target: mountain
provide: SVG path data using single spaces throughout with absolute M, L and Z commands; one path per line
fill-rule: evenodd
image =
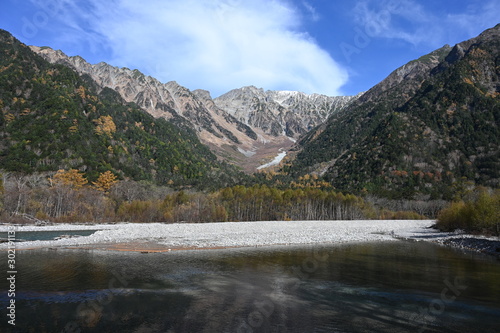
M 215 99 L 215 104 L 220 108 L 225 110 L 242 122 L 252 127 L 261 129 L 267 134 L 274 136 L 284 135 L 297 139 L 318 125 L 326 121 L 331 114 L 343 109 L 347 105 L 360 96 L 342 96 L 334 97 L 317 94 L 310 95 L 293 91 L 267 91 L 251 86 L 235 89 Z
M 222 160 L 228 161 L 251 173 L 263 165 L 273 165 L 286 155 L 296 141 L 291 160 L 282 169 L 283 173 L 296 178 L 309 174 L 320 176 L 336 188 L 350 192 L 367 193 L 393 198 L 450 198 L 472 184 L 498 187 L 500 183 L 500 24 L 474 38 L 451 47 L 447 45 L 399 68 L 370 90 L 357 96 L 333 97 L 284 91 L 265 91 L 252 86 L 233 90 L 214 99 L 204 90 L 191 91 L 175 82 L 163 83 L 136 70 L 114 67 L 104 63 L 92 65 L 80 57 L 71 57 L 47 47 L 26 47 L 4 30 L 0 33 L 0 170 L 21 172 L 54 171 L 63 168 L 76 168 L 86 172 L 91 178 L 108 169 L 124 178 L 151 180 L 161 184 L 198 186 L 230 184 L 243 176 Z
M 143 110 L 136 104 L 127 102 L 114 90 L 102 86 L 88 75 L 81 75 L 67 66 L 49 63 L 7 32 L 0 29 L 0 109 L 2 113 L 0 120 L 0 169 L 4 171 L 33 173 L 73 168 L 85 171 L 91 180 L 101 172 L 109 170 L 123 178 L 139 180 L 150 180 L 160 184 L 205 186 L 219 184 L 230 184 L 242 176 L 231 167 L 219 162 L 214 154 L 199 141 L 194 131 L 184 126 L 178 126 L 173 122 L 155 118 Z M 177 117 L 170 110 L 169 104 L 176 101 L 164 99 L 164 112 L 172 117 Z M 122 78 L 115 76 L 117 82 Z
M 78 56 L 69 57 L 59 50 L 54 50 L 48 47 L 41 47 L 31 46 L 31 49 L 52 63 L 62 64 L 72 68 L 81 74 L 86 74 L 96 81 L 101 88 L 110 88 L 118 92 L 127 102 L 134 102 L 156 118 L 164 118 L 170 121 L 193 129 L 204 143 L 210 145 L 216 151 L 221 147 L 255 140 L 256 134 L 249 128 L 232 117 L 222 115 L 220 110 L 205 107 L 207 98 L 211 99 L 207 92 L 196 94 L 173 81 L 164 84 L 151 76 L 147 76 L 137 70 L 115 67 L 103 62 L 93 65 Z
M 326 123 L 307 134 L 298 144 L 295 161 L 284 170 L 295 176 L 311 173 L 321 175 L 339 189 L 357 192 L 367 192 L 395 198 L 441 198 L 449 199 L 458 191 L 471 184 L 499 187 L 500 180 L 500 24 L 474 38 L 451 47 L 447 45 L 399 68 L 344 109 L 332 115 Z
M 249 90 L 245 88 L 233 91 L 213 100 L 208 91 L 202 90 L 191 91 L 173 81 L 165 84 L 150 76 L 146 76 L 139 71 L 115 67 L 103 62 L 93 65 L 78 56 L 70 57 L 60 51 L 45 47 L 31 46 L 31 49 L 52 63 L 63 64 L 72 68 L 81 74 L 88 74 L 101 88 L 110 88 L 116 91 L 128 102 L 134 102 L 156 118 L 164 118 L 179 125 L 189 127 L 197 133 L 198 138 L 214 152 L 219 158 L 239 166 L 244 170 L 251 173 L 258 167 L 274 157 L 283 150 L 288 150 L 293 144 L 293 140 L 325 120 L 330 113 L 339 109 L 350 101 L 352 97 L 331 97 L 290 92 L 267 92 L 266 98 L 256 94 L 249 99 L 256 98 L 258 104 L 247 105 L 236 92 Z M 287 136 L 292 137 L 291 141 Z

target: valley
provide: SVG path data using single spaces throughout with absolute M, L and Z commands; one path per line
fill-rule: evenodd
M 481 186 L 497 188 L 500 183 L 500 100 L 500 71 L 498 67 L 500 24 L 472 39 L 453 46 L 447 45 L 402 66 L 369 90 L 354 96 L 329 96 L 291 91 L 271 91 L 251 86 L 237 88 L 214 98 L 209 91 L 200 89 L 191 91 L 174 81 L 163 83 L 134 69 L 115 67 L 103 62 L 91 64 L 79 56 L 70 56 L 49 47 L 23 46 L 4 31 L 4 92 L 1 99 L 4 116 L 4 171 L 30 170 L 37 171 L 77 168 L 95 177 L 102 171 L 112 169 L 124 179 L 146 179 L 164 185 L 204 187 L 206 183 L 218 188 L 209 180 L 222 177 L 221 185 L 264 183 L 268 186 L 307 183 L 309 179 L 337 190 L 357 194 L 369 194 L 394 200 L 451 200 L 462 192 Z M 21 134 L 21 126 L 32 126 L 34 131 L 53 131 L 46 126 L 51 108 L 64 123 L 71 113 L 72 123 L 58 128 L 72 143 L 79 136 L 94 132 L 86 146 L 93 140 L 99 143 L 99 158 L 77 145 L 67 149 L 65 154 L 52 154 L 42 141 Z M 40 94 L 34 99 L 33 92 L 45 89 L 50 94 L 71 96 L 71 103 L 49 102 Z M 58 80 L 70 78 L 74 86 L 64 90 Z M 97 124 L 113 126 L 103 137 L 101 128 L 91 129 Z M 141 170 L 131 173 L 131 155 Z M 153 140 L 146 144 L 137 136 L 139 132 Z M 147 114 L 138 116 L 122 111 L 126 109 Z M 182 143 L 183 149 L 174 148 L 173 143 Z M 256 180 L 252 174 L 266 173 Z M 54 79 L 54 72 L 66 73 Z M 84 158 L 76 149 L 87 151 Z M 152 143 L 160 137 L 162 142 Z
M 326 121 L 331 114 L 341 110 L 360 96 L 347 96 L 331 97 L 317 94 L 309 95 L 300 92 L 278 91 L 267 91 L 251 86 L 233 90 L 214 99 L 208 91 L 199 89 L 191 91 L 175 82 L 162 83 L 153 77 L 144 75 L 140 71 L 115 67 L 103 62 L 93 65 L 78 56 L 69 57 L 59 50 L 54 50 L 49 47 L 30 46 L 32 50 L 51 63 L 67 65 L 82 75 L 88 75 L 102 88 L 110 88 L 118 92 L 125 101 L 135 103 L 156 118 L 162 118 L 175 122 L 181 122 L 195 131 L 200 141 L 209 147 L 220 159 L 236 165 L 249 174 L 256 172 L 258 167 L 270 161 L 282 150 L 289 150 L 293 142 L 313 128 Z
M 500 1 L 451 2 L 374 0 L 314 1 L 283 0 L 263 1 L 202 0 L 184 1 L 11 1 L 0 4 L 0 250 L 7 257 L 0 262 L 9 286 L 0 301 L 6 315 L 0 323 L 0 332 L 117 332 L 134 333 L 291 332 L 400 333 L 413 332 L 497 332 L 500 313 L 500 25 L 495 14 L 500 12 Z

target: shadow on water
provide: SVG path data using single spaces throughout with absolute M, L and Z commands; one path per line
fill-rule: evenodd
M 16 298 L 17 328 L 19 332 L 171 332 L 450 332 L 496 332 L 500 308 L 500 262 L 489 257 L 461 252 L 432 244 L 415 242 L 391 242 L 332 246 L 284 247 L 175 252 L 154 254 L 114 253 L 95 251 L 54 251 L 44 250 L 19 252 Z M 7 295 L 1 294 L 0 301 L 2 308 L 8 303 Z

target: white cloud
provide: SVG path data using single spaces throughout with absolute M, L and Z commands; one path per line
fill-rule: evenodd
M 432 18 L 421 5 L 411 0 L 390 0 L 380 1 L 364 0 L 357 3 L 354 10 L 355 19 L 358 24 L 364 27 L 371 37 L 385 38 L 390 39 L 399 39 L 414 45 L 429 41 L 429 34 L 424 32 L 422 27 L 427 25 Z
M 471 5 L 469 5 L 467 11 L 460 13 L 451 13 L 447 15 L 445 19 L 448 25 L 455 26 L 451 33 L 458 31 L 464 31 L 470 34 L 477 34 L 478 29 L 480 31 L 491 28 L 500 22 L 499 18 L 500 8 L 500 2 L 496 0 L 489 1 L 473 1 Z
M 303 1 L 302 4 L 309 14 L 311 19 L 315 22 L 319 21 L 320 20 L 320 16 L 317 11 L 315 7 L 310 3 L 306 1 Z
M 500 10 L 500 3 L 496 0 L 485 1 L 473 0 L 467 7 L 461 6 L 457 7 L 460 12 L 452 12 L 456 8 L 451 6 L 442 11 L 432 10 L 428 7 L 414 0 L 385 0 L 381 1 L 367 0 L 357 1 L 354 11 L 355 22 L 370 32 L 371 37 L 401 40 L 415 46 L 422 46 L 439 47 L 446 43 L 459 42 L 466 38 L 471 38 L 486 29 L 492 27 L 498 23 L 498 14 Z
M 201 88 L 211 90 L 214 96 L 244 85 L 254 85 L 269 89 L 297 90 L 335 95 L 347 80 L 347 72 L 336 63 L 327 52 L 320 47 L 305 33 L 301 31 L 301 17 L 298 9 L 285 0 L 162 0 L 141 1 L 129 0 L 101 1 L 97 0 L 79 1 L 66 0 L 67 12 L 59 17 L 75 32 L 75 41 L 81 38 L 96 43 L 95 49 L 109 48 L 113 53 L 108 61 L 114 65 L 136 68 L 163 81 L 175 80 L 191 89 Z

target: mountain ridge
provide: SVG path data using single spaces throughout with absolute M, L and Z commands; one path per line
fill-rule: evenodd
M 296 139 L 322 123 L 332 114 L 342 109 L 363 94 L 355 96 L 329 96 L 318 94 L 307 94 L 295 91 L 264 91 L 264 89 L 253 86 L 247 86 L 238 89 L 234 89 L 214 99 L 215 104 L 228 112 L 242 122 L 250 126 L 262 128 L 267 133 L 274 136 L 283 135 Z
M 321 175 L 336 187 L 348 191 L 373 193 L 384 196 L 413 198 L 417 196 L 450 199 L 457 191 L 472 184 L 498 187 L 500 178 L 500 134 L 499 130 L 500 116 L 500 66 L 500 24 L 474 38 L 451 47 L 446 46 L 396 69 L 383 81 L 369 90 L 345 109 L 335 114 L 322 126 L 304 137 L 299 143 L 296 159 L 286 170 L 293 174 L 315 173 Z
M 390 198 L 449 199 L 472 184 L 496 187 L 500 185 L 500 99 L 500 24 L 474 38 L 451 47 L 447 45 L 398 68 L 370 90 L 357 96 L 333 97 L 289 91 L 269 91 L 251 86 L 234 89 L 214 99 L 207 90 L 190 91 L 174 81 L 163 83 L 136 70 L 114 67 L 105 63 L 90 65 L 82 57 L 68 57 L 61 52 L 46 48 L 30 47 L 52 61 L 77 70 L 81 80 L 91 85 L 84 89 L 85 103 L 102 96 L 108 105 L 121 99 L 144 109 L 151 108 L 149 113 L 191 133 L 217 153 L 218 158 L 247 167 L 246 172 L 254 172 L 259 166 L 277 164 L 276 158 L 287 154 L 295 143 L 294 153 L 282 165 L 280 176 L 298 179 L 310 173 L 343 191 L 373 194 Z M 4 125 L 29 113 L 20 109 L 13 113 L 9 112 L 17 100 L 10 97 L 3 101 Z M 24 90 L 22 82 L 9 93 L 30 95 L 31 88 Z M 91 118 L 92 126 L 107 126 L 104 118 Z M 52 82 L 45 72 L 43 77 L 36 76 L 32 81 Z M 77 86 L 74 92 L 66 92 L 70 97 L 82 93 Z M 9 74 L 12 66 L 7 63 L 1 71 Z M 28 142 L 23 145 L 30 151 L 32 145 Z M 147 132 L 157 133 L 153 128 L 148 127 Z M 8 56 L 14 56 L 16 52 L 7 51 Z M 143 121 L 135 123 L 141 129 Z M 187 175 L 196 176 L 192 169 Z M 136 144 L 129 147 L 136 149 L 140 147 Z M 91 77 L 98 76 L 98 83 Z M 91 112 L 85 109 L 85 117 Z M 126 129 L 129 123 L 121 123 Z M 171 164 L 170 172 L 175 171 Z
M 252 113 L 246 118 L 251 117 L 265 120 L 249 122 L 241 121 L 244 117 L 236 118 L 230 106 L 224 107 L 219 103 L 220 99 L 212 99 L 209 92 L 205 90 L 199 90 L 191 91 L 174 81 L 163 83 L 152 77 L 144 75 L 139 71 L 116 67 L 103 62 L 94 65 L 90 64 L 79 56 L 70 57 L 59 50 L 54 50 L 49 47 L 30 46 L 32 50 L 41 55 L 50 62 L 67 65 L 81 73 L 89 75 L 102 87 L 107 87 L 117 91 L 127 102 L 134 102 L 156 118 L 164 118 L 179 125 L 192 128 L 204 144 L 208 145 L 219 158 L 238 165 L 248 172 L 254 172 L 261 165 L 271 159 L 283 149 L 288 150 L 299 135 L 305 133 L 305 128 L 310 128 L 325 120 L 331 110 L 324 110 L 321 117 L 303 120 L 304 114 L 289 112 L 278 121 L 269 108 L 265 107 L 265 103 L 276 104 L 273 100 L 262 100 L 263 106 L 260 114 Z M 286 133 L 281 127 L 285 123 L 295 131 Z M 284 96 L 283 92 L 274 92 L 275 96 Z M 295 93 L 305 99 L 308 95 L 300 93 Z M 320 94 L 310 95 L 319 100 Z M 311 107 L 315 102 L 309 102 L 306 106 Z M 287 134 L 291 134 L 292 140 L 289 139 Z M 275 129 L 269 131 L 269 126 Z
M 179 127 L 163 119 L 156 119 L 133 103 L 127 103 L 115 90 L 100 87 L 89 75 L 81 75 L 67 66 L 49 63 L 6 31 L 0 29 L 0 109 L 2 113 L 0 120 L 0 164 L 3 171 L 25 173 L 56 171 L 60 169 L 76 169 L 86 172 L 90 180 L 94 180 L 100 172 L 110 171 L 123 179 L 146 180 L 165 185 L 202 187 L 219 182 L 233 185 L 234 177 L 242 176 L 233 168 L 219 162 L 209 149 L 200 143 L 191 129 Z

